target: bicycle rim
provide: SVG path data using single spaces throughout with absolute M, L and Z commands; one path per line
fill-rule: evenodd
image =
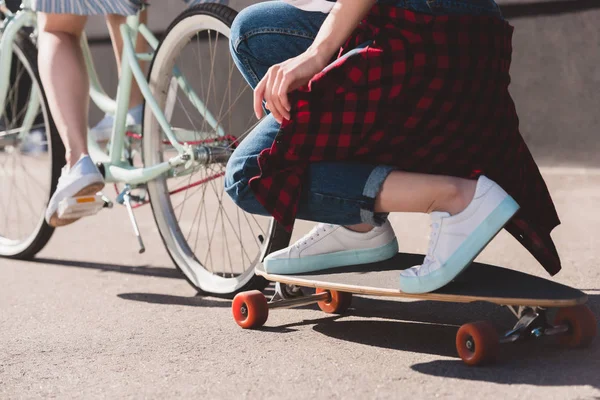
M 56 150 L 57 144 L 53 143 L 56 135 L 46 104 L 36 67 L 37 53 L 34 46 L 22 36 L 18 36 L 13 46 L 13 60 L 5 108 L 1 111 L 0 120 L 0 189 L 0 256 L 23 258 L 31 257 L 47 243 L 53 231 L 44 221 L 45 210 L 51 194 L 57 182 L 59 166 L 53 164 L 53 156 L 60 156 Z M 32 128 L 26 132 L 23 128 L 23 124 L 29 109 L 30 100 L 33 96 L 37 97 L 38 108 L 35 112 Z
M 231 58 L 228 47 L 230 28 L 235 12 L 221 5 L 211 4 L 198 6 L 182 14 L 170 28 L 157 53 L 150 71 L 150 84 L 157 101 L 174 129 L 178 142 L 209 146 L 232 146 L 258 123 L 252 113 L 252 91 L 238 71 Z M 254 266 L 261 261 L 276 229 L 271 226 L 271 218 L 248 214 L 238 208 L 224 191 L 225 163 L 215 163 L 207 166 L 194 167 L 190 170 L 180 169 L 181 176 L 165 176 L 148 183 L 148 189 L 155 218 L 163 240 L 172 258 L 193 286 L 207 294 L 230 295 L 253 285 L 264 285 L 264 281 L 254 275 Z M 143 141 L 144 162 L 146 166 L 167 160 L 176 154 L 147 106 L 144 118 Z M 173 67 L 178 68 L 205 105 L 209 113 L 203 112 L 178 85 L 173 76 Z

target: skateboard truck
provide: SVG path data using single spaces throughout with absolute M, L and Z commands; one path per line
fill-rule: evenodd
M 299 307 L 316 303 L 324 301 L 329 301 L 331 298 L 330 294 L 328 291 L 307 295 L 298 295 L 294 297 L 289 298 L 277 299 L 273 299 L 267 303 L 270 309 L 279 308 L 292 308 Z
M 87 216 L 95 215 L 97 213 L 103 208 L 112 208 L 113 204 L 110 200 L 101 193 L 97 193 L 96 195 L 90 195 L 66 198 L 61 201 L 58 206 L 58 217 L 61 219 L 78 219 Z
M 131 194 L 132 187 L 128 183 L 117 197 L 117 203 L 125 205 L 136 237 L 138 241 L 139 247 L 139 254 L 145 253 L 145 248 L 138 226 L 131 204 L 132 201 L 141 201 L 137 196 Z
M 509 343 L 532 338 L 538 338 L 542 336 L 549 336 L 567 333 L 570 329 L 568 324 L 561 324 L 554 326 L 549 323 L 546 314 L 546 309 L 539 307 L 520 307 L 516 309 L 512 306 L 507 306 L 516 317 L 519 318 L 513 329 L 505 333 L 504 337 L 500 339 L 500 343 Z
M 287 300 L 304 296 L 304 293 L 300 287 L 295 285 L 290 285 L 279 282 L 275 282 L 275 292 L 271 299 L 271 303 L 281 300 Z

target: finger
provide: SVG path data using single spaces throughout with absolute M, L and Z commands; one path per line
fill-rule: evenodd
M 261 118 L 263 114 L 262 101 L 263 101 L 266 84 L 264 77 L 256 87 L 254 91 L 253 102 L 254 110 L 257 120 Z
M 282 69 L 280 69 L 277 74 L 275 78 L 272 90 L 272 100 L 271 107 L 277 109 L 276 113 L 280 115 L 282 120 L 286 115 L 286 111 L 282 105 L 280 99 L 279 95 L 280 91 L 281 83 L 283 81 L 284 73 Z
M 279 85 L 277 94 L 278 96 L 280 106 L 282 111 L 282 115 L 289 120 L 290 118 L 290 112 L 291 108 L 288 97 L 288 94 L 290 90 L 290 75 L 284 75 Z
M 268 108 L 271 112 L 271 113 L 278 123 L 281 123 L 282 121 L 281 113 L 279 111 L 275 103 L 276 97 L 273 92 L 273 86 L 279 69 L 276 65 L 269 70 L 269 76 L 267 80 L 264 97 L 268 104 Z

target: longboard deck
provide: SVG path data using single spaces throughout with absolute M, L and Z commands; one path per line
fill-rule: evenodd
M 407 298 L 451 302 L 468 302 L 483 301 L 503 305 L 549 307 L 563 307 L 586 303 L 587 295 L 579 290 L 545 279 L 510 269 L 481 263 L 474 263 L 450 284 L 434 292 L 423 294 L 407 294 L 399 290 L 399 271 L 422 263 L 424 255 L 399 253 L 392 259 L 377 263 L 342 267 L 313 273 L 296 275 L 276 275 L 265 272 L 262 264 L 256 267 L 256 273 L 267 280 L 301 286 L 327 289 L 369 295 Z

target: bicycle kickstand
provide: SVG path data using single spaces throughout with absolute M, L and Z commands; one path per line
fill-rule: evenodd
M 131 187 L 128 185 L 126 185 L 117 198 L 117 202 L 120 204 L 125 204 L 134 232 L 139 244 L 139 254 L 145 253 L 145 248 L 138 226 L 131 204 L 132 199 L 131 194 Z

